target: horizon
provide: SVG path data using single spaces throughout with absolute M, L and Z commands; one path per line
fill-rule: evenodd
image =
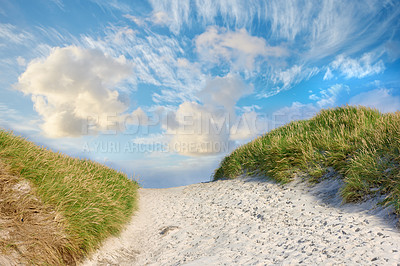
M 74 157 L 87 158 L 107 165 L 137 179 L 143 187 L 155 188 L 179 186 L 208 181 L 222 159 L 237 147 L 275 128 L 294 120 L 311 118 L 322 109 L 347 105 L 360 105 L 375 108 L 382 112 L 400 111 L 400 2 L 396 1 L 294 1 L 283 3 L 279 1 L 222 1 L 201 0 L 98 1 L 55 0 L 25 1 L 0 0 L 0 126 L 21 135 L 38 144 Z

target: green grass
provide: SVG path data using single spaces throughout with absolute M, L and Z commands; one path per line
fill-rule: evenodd
M 0 130 L 0 158 L 3 163 L 7 164 L 13 173 L 28 180 L 33 184 L 38 195 L 44 203 L 54 207 L 57 212 L 61 214 L 65 227 L 66 234 L 72 244 L 68 249 L 74 257 L 81 257 L 99 246 L 104 239 L 119 232 L 130 217 L 136 206 L 136 199 L 138 184 L 134 181 L 128 179 L 126 175 L 102 165 L 88 160 L 75 159 L 59 153 L 55 153 L 47 149 L 39 147 L 34 144 L 7 131 Z
M 344 184 L 340 192 L 346 202 L 363 200 L 367 196 L 373 196 L 377 193 L 386 196 L 384 203 L 393 205 L 397 213 L 400 214 L 400 112 L 383 114 L 375 110 L 363 107 L 347 107 L 323 110 L 311 119 L 292 122 L 274 130 L 233 151 L 229 156 L 225 157 L 214 174 L 214 180 L 235 178 L 243 174 L 257 174 L 266 176 L 281 183 L 290 182 L 297 175 L 307 176 L 310 181 L 317 182 L 332 168 L 343 177 Z

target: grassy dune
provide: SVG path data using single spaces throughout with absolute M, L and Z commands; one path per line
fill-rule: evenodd
M 323 110 L 310 120 L 296 121 L 276 129 L 235 150 L 221 162 L 220 167 L 214 172 L 214 180 L 225 178 L 232 179 L 244 174 L 261 174 L 282 183 L 290 182 L 296 175 L 300 174 L 312 181 L 317 182 L 330 171 L 334 171 L 342 175 L 344 182 L 341 193 L 346 202 L 357 201 L 376 194 L 387 195 L 383 203 L 393 205 L 398 214 L 400 214 L 400 112 L 383 114 L 375 110 L 363 107 L 345 107 Z
M 29 180 L 35 194 L 45 206 L 52 208 L 56 212 L 55 219 L 59 220 L 65 235 L 59 237 L 67 239 L 63 247 L 55 253 L 66 263 L 76 262 L 84 255 L 98 247 L 102 240 L 118 232 L 122 229 L 123 224 L 127 222 L 135 208 L 138 184 L 128 179 L 125 174 L 118 172 L 100 164 L 87 160 L 75 159 L 59 153 L 54 153 L 47 149 L 39 147 L 32 143 L 3 130 L 0 130 L 0 160 L 7 169 L 7 175 L 16 177 L 25 180 Z

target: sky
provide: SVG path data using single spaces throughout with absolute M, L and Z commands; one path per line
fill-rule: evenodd
M 362 105 L 375 108 L 382 112 L 394 112 L 400 110 L 400 1 L 382 0 L 343 1 L 339 0 L 267 0 L 150 0 L 146 1 L 100 0 L 0 0 L 0 127 L 10 130 L 38 144 L 75 157 L 92 159 L 123 172 L 135 179 L 144 187 L 170 187 L 208 181 L 223 158 L 237 147 L 275 128 L 294 120 L 311 118 L 322 109 L 346 105 Z

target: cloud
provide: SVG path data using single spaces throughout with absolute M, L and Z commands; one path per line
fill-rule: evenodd
M 254 111 L 244 113 L 239 117 L 230 129 L 230 140 L 239 141 L 248 141 L 263 133 L 267 132 L 270 128 L 270 121 L 264 116 Z
M 384 88 L 380 88 L 370 91 L 361 93 L 351 98 L 349 102 L 350 105 L 361 105 L 366 106 L 377 109 L 382 112 L 395 112 L 400 110 L 400 96 L 394 96 L 392 90 Z
M 130 85 L 134 88 L 140 83 L 153 85 L 161 87 L 161 92 L 154 93 L 153 98 L 156 103 L 175 103 L 194 99 L 194 94 L 201 89 L 207 76 L 201 72 L 201 67 L 198 63 L 194 63 L 183 57 L 185 54 L 184 46 L 188 46 L 186 40 L 179 40 L 173 37 L 158 34 L 148 31 L 144 35 L 135 31 L 128 27 L 111 26 L 106 29 L 104 38 L 97 38 L 90 36 L 82 36 L 82 45 L 91 49 L 98 49 L 107 54 L 117 57 L 124 55 L 131 59 L 135 66 L 135 75 L 130 77 Z
M 34 60 L 30 62 L 26 70 L 19 78 L 15 88 L 31 96 L 34 103 L 34 108 L 44 120 L 42 127 L 45 134 L 50 137 L 76 137 L 86 133 L 83 129 L 88 123 L 89 117 L 94 130 L 105 130 L 110 123 L 105 119 L 95 119 L 100 117 L 104 118 L 111 115 L 118 116 L 127 111 L 129 105 L 128 101 L 116 88 L 121 82 L 132 74 L 132 65 L 123 57 L 115 59 L 96 50 L 87 50 L 74 46 L 60 48 L 54 48 L 49 56 L 42 60 Z
M 323 80 L 329 80 L 333 78 L 334 76 L 332 73 L 331 69 L 328 67 L 326 72 L 323 78 Z
M 19 66 L 26 66 L 26 62 L 25 58 L 24 58 L 20 56 L 18 56 L 16 60 Z
M 18 133 L 29 133 L 32 137 L 32 134 L 38 133 L 37 124 L 38 118 L 33 115 L 22 114 L 21 112 L 12 108 L 1 102 L 0 103 L 0 126 L 3 128 L 15 131 Z
M 98 5 L 103 11 L 103 12 L 107 11 L 111 12 L 115 11 L 124 12 L 130 12 L 131 10 L 130 6 L 118 0 L 110 0 L 106 1 L 98 0 L 92 0 L 90 1 Z
M 177 111 L 169 114 L 169 119 L 163 125 L 167 135 L 171 137 L 169 144 L 171 150 L 183 155 L 196 156 L 228 152 L 232 147 L 232 140 L 250 137 L 250 129 L 244 129 L 243 126 L 236 123 L 237 118 L 234 111 L 237 101 L 242 97 L 252 92 L 253 88 L 247 85 L 237 76 L 229 74 L 224 77 L 217 77 L 209 81 L 203 89 L 198 95 L 202 104 L 187 101 L 178 106 Z M 245 115 L 240 118 L 248 120 L 251 119 L 254 112 Z M 230 133 L 235 134 L 231 139 Z M 231 128 L 236 125 L 234 129 Z
M 261 93 L 259 95 L 260 98 L 267 98 L 277 94 L 278 93 L 283 90 L 287 90 L 304 80 L 307 80 L 319 73 L 319 69 L 317 67 L 309 68 L 302 65 L 295 65 L 285 70 L 276 70 L 274 74 L 271 75 L 271 78 L 277 87 L 267 92 Z
M 285 41 L 295 50 L 303 53 L 302 57 L 307 61 L 313 61 L 332 56 L 344 49 L 356 53 L 386 38 L 392 38 L 396 33 L 393 29 L 397 27 L 400 12 L 398 1 L 386 1 L 376 0 L 349 2 L 345 0 L 303 1 L 288 0 L 283 3 L 279 0 L 262 1 L 256 0 L 241 1 L 225 0 L 149 0 L 154 12 L 164 12 L 170 19 L 168 25 L 169 29 L 176 35 L 183 31 L 196 25 L 204 26 L 211 25 L 225 25 L 230 28 L 245 28 L 249 31 L 254 28 L 254 23 L 265 25 L 269 36 L 274 40 Z M 302 43 L 297 41 L 303 39 Z
M 349 91 L 350 90 L 348 86 L 341 84 L 336 84 L 326 89 L 324 89 L 320 91 L 320 96 L 312 95 L 311 94 L 310 99 L 315 100 L 317 100 L 316 103 L 319 108 L 323 108 L 332 107 L 336 104 L 337 100 L 338 97 L 343 90 Z
M 341 84 L 336 84 L 328 88 L 320 90 L 318 94 L 311 94 L 308 98 L 316 102 L 313 103 L 305 104 L 296 101 L 291 104 L 293 105 L 284 107 L 278 110 L 273 113 L 273 119 L 272 123 L 271 128 L 275 128 L 296 120 L 308 119 L 315 115 L 320 109 L 325 108 L 332 107 L 336 105 L 339 97 L 343 91 L 349 92 L 349 87 L 345 85 Z
M 225 152 L 229 151 L 229 130 L 228 128 L 230 116 L 221 110 L 212 110 L 194 102 L 186 102 L 181 104 L 175 114 L 173 124 L 177 125 L 176 127 L 168 125 L 166 134 L 171 135 L 171 140 L 169 144 L 171 150 L 183 155 L 196 156 Z
M 25 31 L 21 30 L 19 30 L 16 26 L 9 24 L 0 24 L 0 40 L 2 40 L 2 43 L 15 44 L 24 44 L 24 42 L 28 41 L 33 39 L 33 35 Z
M 339 70 L 347 79 L 352 78 L 362 78 L 376 74 L 382 73 L 385 68 L 383 61 L 381 60 L 378 61 L 375 54 L 371 53 L 365 53 L 362 57 L 358 59 L 354 59 L 346 57 L 342 55 L 338 56 L 335 61 L 331 63 L 332 70 Z
M 166 25 L 170 24 L 171 20 L 168 15 L 167 13 L 161 11 L 153 13 L 152 18 L 151 16 L 151 21 L 155 24 L 162 25 Z
M 287 106 L 280 109 L 274 112 L 273 115 L 272 128 L 276 128 L 284 125 L 292 121 L 307 119 L 308 119 L 314 116 L 319 110 L 315 105 L 311 104 L 305 104 L 298 102 L 293 102 L 291 106 Z
M 205 87 L 198 93 L 199 97 L 204 104 L 210 108 L 216 108 L 221 107 L 232 115 L 234 112 L 234 107 L 236 103 L 239 99 L 245 95 L 252 93 L 253 89 L 253 86 L 246 86 L 243 82 L 239 77 L 229 73 L 226 77 L 217 77 L 207 82 Z
M 145 21 L 144 20 L 140 18 L 129 14 L 126 14 L 122 16 L 128 19 L 133 22 L 139 26 L 140 26 L 140 27 L 145 25 Z
M 196 37 L 195 42 L 197 51 L 204 60 L 216 63 L 223 60 L 233 63 L 234 68 L 236 64 L 240 68 L 244 68 L 253 69 L 256 59 L 259 57 L 265 58 L 270 57 L 277 57 L 286 56 L 288 53 L 286 49 L 276 46 L 269 46 L 263 38 L 252 36 L 248 33 L 246 29 L 241 29 L 237 31 L 229 31 L 213 26 L 208 28 L 205 32 Z

